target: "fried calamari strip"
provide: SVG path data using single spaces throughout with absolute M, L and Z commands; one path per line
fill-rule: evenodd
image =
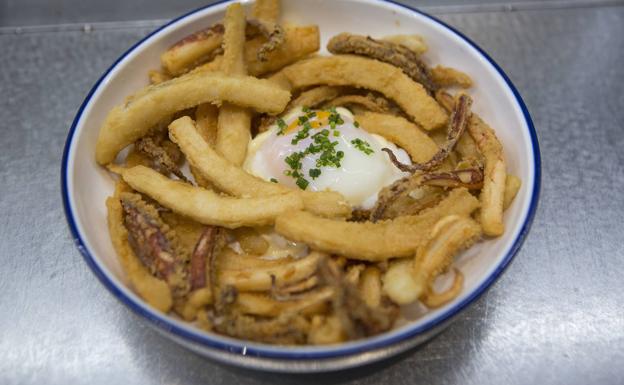
M 454 257 L 458 252 L 471 246 L 481 235 L 481 226 L 471 219 L 454 216 L 449 216 L 438 221 L 431 231 L 428 243 L 417 251 L 414 261 L 412 273 L 418 287 L 423 287 L 425 298 L 430 297 L 430 303 L 434 305 L 443 304 L 459 293 L 456 285 L 463 283 L 463 277 L 460 273 L 455 276 L 454 285 L 446 295 L 435 295 L 432 286 L 436 277 L 448 270 L 452 263 Z
M 177 76 L 186 72 L 191 68 L 209 59 L 214 56 L 215 51 L 221 47 L 223 37 L 224 29 L 222 24 L 216 24 L 208 28 L 196 32 L 184 38 L 173 45 L 161 55 L 161 63 L 168 73 Z
M 434 92 L 437 88 L 435 83 L 430 79 L 430 70 L 415 52 L 402 45 L 388 41 L 376 40 L 368 36 L 357 35 L 348 33 L 341 33 L 331 38 L 326 48 L 333 54 L 353 54 L 367 57 L 381 61 L 390 64 L 399 68 L 415 81 L 421 84 L 430 92 Z
M 425 294 L 421 300 L 426 307 L 430 308 L 437 308 L 442 306 L 449 302 L 455 298 L 459 295 L 463 287 L 464 277 L 460 270 L 453 268 L 455 276 L 452 284 L 450 288 L 444 292 L 440 293 L 435 292 L 431 289 Z
M 201 235 L 191 255 L 190 262 L 190 279 L 191 289 L 194 290 L 201 288 L 206 287 L 206 273 L 207 263 L 212 257 L 213 253 L 217 252 L 218 240 L 217 238 L 220 236 L 220 229 L 215 226 L 207 226 Z
M 400 35 L 394 35 L 386 36 L 378 40 L 394 43 L 401 45 L 407 48 L 415 53 L 415 54 L 420 55 L 424 54 L 428 49 L 425 39 L 419 35 L 407 35 L 404 34 Z
M 408 304 L 433 292 L 431 286 L 437 276 L 446 271 L 451 264 L 455 255 L 461 250 L 472 245 L 481 234 L 480 226 L 476 222 L 469 218 L 457 215 L 452 215 L 441 218 L 428 232 L 426 242 L 419 247 L 414 258 L 403 260 L 393 263 L 383 277 L 383 292 L 396 303 L 402 305 Z M 451 293 L 458 294 L 456 289 Z
M 322 311 L 325 303 L 329 301 L 334 295 L 333 289 L 327 287 L 323 287 L 309 292 L 297 298 L 283 301 L 276 300 L 264 294 L 252 293 L 239 293 L 237 300 L 234 305 L 235 310 L 243 314 L 268 317 L 276 317 L 285 312 L 298 313 L 305 315 Z
M 296 107 L 302 107 L 315 108 L 326 102 L 336 98 L 345 92 L 345 87 L 333 86 L 318 86 L 303 92 L 289 103 L 289 105 L 285 110 L 289 110 Z
M 440 165 L 453 150 L 457 142 L 467 127 L 471 117 L 470 107 L 472 102 L 469 96 L 464 94 L 459 97 L 453 109 L 449 123 L 447 134 L 447 140 L 445 145 L 425 163 L 414 163 L 410 165 L 404 164 L 399 161 L 391 150 L 386 147 L 381 150 L 386 152 L 396 167 L 405 172 L 428 171 Z
M 234 198 L 223 196 L 199 187 L 194 187 L 182 182 L 172 180 L 144 166 L 138 166 L 120 170 L 123 180 L 136 190 L 147 195 L 169 209 L 203 224 L 234 228 L 245 226 L 254 226 L 269 225 L 273 223 L 276 216 L 289 211 L 304 208 L 298 193 L 290 192 L 255 198 Z
M 244 107 L 250 107 L 262 112 L 277 113 L 281 112 L 287 104 L 291 94 L 268 81 L 251 77 L 232 77 L 217 73 L 195 73 L 185 75 L 157 85 L 149 86 L 132 97 L 125 103 L 112 108 L 100 129 L 98 140 L 96 146 L 96 159 L 99 164 L 104 165 L 113 161 L 119 151 L 146 134 L 155 125 L 164 118 L 176 112 L 208 102 L 221 102 L 226 101 Z
M 374 307 L 370 307 L 360 296 L 358 288 L 354 285 L 345 280 L 341 270 L 336 263 L 326 257 L 319 265 L 319 274 L 322 280 L 328 287 L 332 288 L 335 294 L 332 300 L 332 306 L 334 311 L 334 315 L 339 319 L 343 330 L 350 339 L 355 339 L 381 333 L 391 328 L 398 315 L 398 308 L 393 305 Z
M 220 317 L 213 320 L 214 328 L 216 331 L 225 335 L 239 339 L 267 343 L 286 345 L 293 345 L 302 344 L 306 342 L 309 329 L 309 322 L 302 316 L 295 313 L 287 312 L 273 318 L 259 318 L 238 313 L 231 315 Z
M 158 84 L 167 81 L 171 79 L 171 76 L 163 72 L 156 70 L 150 70 L 148 73 L 149 80 L 152 85 Z
M 279 301 L 289 300 L 301 297 L 297 293 L 305 292 L 315 287 L 319 284 L 319 280 L 317 275 L 313 275 L 296 283 L 284 286 L 277 286 L 274 278 L 272 282 L 272 287 L 270 293 L 271 297 Z
M 130 244 L 128 231 L 124 224 L 124 212 L 119 195 L 119 183 L 114 196 L 107 199 L 106 204 L 108 211 L 108 224 L 110 236 L 115 250 L 116 251 L 122 266 L 132 286 L 136 291 L 140 297 L 144 299 L 148 304 L 165 313 L 169 311 L 173 305 L 173 301 L 170 287 L 166 282 L 152 275 L 134 252 Z
M 471 78 L 465 73 L 450 67 L 436 66 L 430 70 L 430 77 L 432 81 L 438 88 L 442 88 L 451 87 L 455 86 L 463 88 L 470 88 L 473 83 Z
M 384 113 L 390 111 L 390 103 L 382 97 L 376 97 L 371 94 L 365 95 L 345 95 L 337 97 L 325 104 L 329 107 L 352 106 L 360 106 L 366 110 L 379 113 Z
M 258 19 L 251 19 L 248 23 L 254 27 L 266 38 L 266 42 L 261 45 L 257 52 L 257 58 L 259 62 L 268 62 L 269 54 L 281 46 L 285 41 L 285 32 L 283 27 L 277 23 Z
M 483 171 L 480 169 L 472 168 L 470 169 L 461 169 L 448 172 L 436 172 L 423 174 L 421 178 L 422 184 L 426 185 L 444 187 L 449 188 L 464 187 L 471 190 L 477 190 L 482 188 L 483 184 Z
M 258 77 L 278 70 L 287 65 L 295 62 L 317 51 L 320 47 L 320 34 L 317 26 L 313 25 L 311 26 L 291 26 L 285 27 L 285 41 L 273 51 L 267 54 L 267 61 L 259 61 L 257 57 L 258 52 L 266 40 L 262 37 L 257 37 L 246 41 L 245 46 L 245 60 L 249 74 Z M 223 57 L 218 55 L 213 61 L 206 63 L 195 68 L 192 72 L 211 72 L 219 70 Z
M 395 257 L 408 256 L 414 253 L 417 248 L 423 244 L 428 229 L 442 217 L 454 214 L 463 216 L 468 215 L 478 207 L 478 202 L 466 189 L 460 188 L 454 190 L 436 206 L 425 210 L 417 216 L 404 216 L 391 220 L 374 223 L 368 222 L 350 222 L 321 218 L 303 211 L 293 212 L 278 216 L 275 222 L 276 231 L 289 239 L 308 244 L 313 249 L 331 253 L 336 253 L 356 260 L 381 261 Z
M 505 185 L 504 200 L 503 207 L 505 211 L 509 206 L 510 206 L 518 192 L 520 188 L 522 183 L 520 179 L 516 176 L 509 174 L 507 174 Z
M 253 5 L 252 12 L 252 18 L 262 20 L 269 22 L 277 22 L 279 18 L 280 14 L 280 0 L 256 0 Z
M 440 192 L 438 188 L 437 190 L 428 189 L 423 186 L 433 186 L 447 188 L 453 188 L 462 187 L 474 190 L 483 188 L 483 170 L 479 168 L 465 168 L 446 172 L 429 172 L 422 174 L 417 174 L 399 179 L 383 189 L 379 192 L 377 201 L 371 212 L 370 219 L 373 221 L 386 218 L 392 218 L 401 215 L 408 215 L 413 214 L 413 209 L 409 209 L 416 203 L 423 208 L 432 202 L 436 202 Z
M 342 195 L 336 192 L 316 192 L 296 190 L 277 184 L 265 181 L 250 174 L 217 154 L 198 134 L 192 119 L 183 116 L 170 124 L 170 137 L 172 141 L 180 146 L 190 164 L 200 172 L 204 178 L 210 181 L 220 190 L 239 197 L 262 197 L 288 193 L 300 196 L 306 209 L 315 213 L 329 217 L 342 216 L 349 216 L 351 208 Z
M 188 273 L 187 265 L 188 257 L 184 251 L 174 246 L 176 235 L 161 221 L 157 209 L 143 201 L 140 195 L 132 193 L 121 193 L 120 198 L 124 214 L 124 224 L 128 231 L 128 238 L 130 245 L 135 253 L 152 274 L 166 281 L 171 288 L 174 299 L 178 300 L 182 298 L 189 292 Z
M 181 171 L 177 164 L 176 160 L 172 159 L 171 155 L 162 146 L 158 145 L 153 137 L 149 136 L 140 139 L 135 143 L 136 149 L 146 155 L 151 159 L 153 167 L 158 171 L 167 174 L 173 174 L 181 180 L 187 182 L 189 182 L 185 175 Z
M 317 25 L 309 26 L 288 26 L 284 28 L 284 38 L 282 43 L 269 51 L 265 50 L 262 56 L 265 60 L 259 60 L 257 56 L 261 54 L 264 39 L 256 38 L 248 41 L 245 47 L 245 56 L 248 67 L 249 73 L 255 76 L 259 76 L 279 70 L 285 66 L 295 62 L 319 50 L 320 46 L 320 33 Z
M 241 165 L 246 157 L 247 147 L 250 140 L 251 113 L 248 109 L 228 103 L 223 103 L 219 110 L 217 135 L 215 145 L 216 150 L 222 154 L 228 160 L 237 165 Z M 244 11 L 240 3 L 232 3 L 227 8 L 224 20 L 223 57 L 221 64 L 221 72 L 227 75 L 247 75 L 247 70 L 244 58 L 245 30 L 246 24 Z
M 356 119 L 367 132 L 380 135 L 395 144 L 402 148 L 409 154 L 412 161 L 418 163 L 425 163 L 431 160 L 435 156 L 439 149 L 435 142 L 416 125 L 401 117 L 388 114 L 383 114 L 372 112 L 365 113 L 356 115 Z
M 503 212 L 506 177 L 506 167 L 502 145 L 496 136 L 494 130 L 490 127 L 476 114 L 472 114 L 467 128 L 468 132 L 476 144 L 483 157 L 485 162 L 484 179 L 484 184 L 480 196 L 481 205 L 480 216 L 481 225 L 485 234 L 491 236 L 496 236 L 501 235 L 504 231 L 503 216 Z M 447 106 L 452 103 L 453 97 L 447 93 L 438 93 L 436 97 L 440 104 Z
M 232 270 L 222 270 L 218 277 L 220 286 L 232 286 L 241 291 L 266 291 L 271 289 L 274 283 L 279 286 L 286 286 L 300 281 L 307 278 L 316 272 L 320 260 L 324 254 L 317 252 L 312 252 L 308 256 L 290 262 L 264 268 L 260 267 Z
M 218 125 L 219 107 L 210 103 L 203 103 L 196 107 L 195 114 L 195 119 L 197 131 L 208 145 L 214 148 L 217 136 Z M 190 165 L 190 170 L 193 177 L 198 185 L 205 188 L 213 188 L 210 182 L 201 176 L 201 174 L 197 169 Z
M 375 309 L 381 305 L 382 298 L 381 273 L 378 267 L 369 266 L 361 273 L 358 287 L 361 297 L 368 306 Z
M 146 205 L 137 194 L 125 193 L 121 195 L 121 201 L 124 212 L 124 223 L 128 231 L 130 244 L 138 257 L 150 271 L 158 277 L 165 280 L 173 273 L 176 266 L 176 258 L 175 253 L 171 244 L 161 229 L 164 225 L 157 216 L 157 212 L 149 213 L 140 209 L 139 204 Z
M 298 62 L 287 67 L 270 79 L 274 82 L 286 78 L 294 90 L 317 85 L 352 86 L 377 91 L 393 101 L 406 112 L 408 116 L 427 130 L 435 129 L 445 124 L 448 118 L 443 108 L 439 106 L 434 99 L 429 96 L 421 84 L 413 81 L 398 68 L 386 63 L 375 60 L 357 56 L 345 55 L 337 55 L 328 57 L 317 57 Z
M 474 116 L 468 128 L 468 131 L 476 143 L 483 155 L 485 160 L 484 181 L 480 196 L 481 205 L 480 216 L 480 221 L 485 234 L 491 236 L 498 236 L 504 233 L 503 215 L 506 175 L 506 166 L 502 146 L 492 129 L 482 120 L 478 116 Z

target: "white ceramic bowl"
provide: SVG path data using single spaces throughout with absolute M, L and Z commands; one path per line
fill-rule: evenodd
M 97 277 L 118 299 L 146 320 L 165 336 L 199 353 L 217 360 L 247 367 L 294 372 L 335 370 L 360 365 L 385 358 L 414 346 L 430 338 L 485 291 L 503 271 L 518 250 L 528 231 L 537 206 L 540 180 L 540 158 L 537 137 L 528 112 L 518 92 L 498 65 L 471 41 L 453 28 L 426 14 L 389 1 L 361 0 L 284 0 L 284 19 L 294 23 L 320 25 L 323 48 L 331 36 L 344 31 L 375 36 L 416 33 L 425 37 L 430 49 L 426 56 L 428 62 L 456 67 L 468 73 L 474 80 L 474 110 L 493 126 L 504 147 L 509 171 L 522 179 L 523 184 L 513 204 L 505 214 L 506 232 L 502 237 L 480 243 L 462 255 L 457 263 L 465 277 L 464 290 L 454 301 L 421 317 L 402 327 L 368 339 L 325 347 L 282 347 L 247 342 L 205 332 L 152 309 L 131 290 L 119 264 L 107 231 L 105 200 L 113 192 L 113 179 L 94 162 L 95 145 L 99 127 L 110 109 L 147 83 L 146 70 L 159 67 L 159 54 L 183 36 L 219 21 L 228 3 L 219 3 L 193 11 L 174 20 L 153 32 L 133 46 L 114 63 L 94 86 L 79 109 L 68 135 L 62 163 L 62 195 L 69 226 L 78 248 Z

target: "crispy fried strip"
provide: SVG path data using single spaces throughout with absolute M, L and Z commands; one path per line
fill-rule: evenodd
M 300 313 L 306 315 L 318 313 L 323 309 L 323 305 L 333 297 L 334 293 L 332 289 L 328 287 L 324 287 L 305 294 L 296 299 L 284 301 L 280 301 L 273 299 L 266 295 L 255 293 L 239 293 L 236 303 L 234 304 L 235 310 L 245 314 L 268 317 L 276 317 L 285 312 Z
M 522 182 L 516 175 L 507 174 L 505 185 L 504 201 L 503 205 L 504 211 L 510 206 L 518 192 L 521 186 Z
M 463 187 L 474 190 L 477 189 L 481 189 L 483 185 L 483 172 L 479 169 L 473 168 L 471 169 L 462 169 L 449 172 L 445 172 L 427 173 L 422 175 L 422 183 L 426 185 L 455 188 L 456 187 Z
M 399 305 L 406 305 L 416 301 L 424 289 L 420 287 L 413 277 L 413 258 L 404 258 L 392 261 L 382 278 L 382 292 L 386 295 L 395 303 Z
M 481 230 L 478 224 L 470 218 L 455 215 L 442 217 L 428 232 L 426 242 L 419 246 L 416 256 L 412 259 L 406 259 L 393 263 L 383 277 L 383 291 L 394 302 L 401 305 L 408 304 L 431 293 L 431 285 L 435 278 L 449 267 L 455 255 L 461 250 L 471 245 L 481 235 Z M 458 294 L 457 290 L 451 293 Z
M 394 182 L 389 186 L 385 187 L 379 192 L 377 201 L 370 214 L 370 220 L 374 222 L 387 217 L 385 215 L 387 209 L 404 193 L 409 190 L 413 190 L 419 188 L 422 184 L 422 179 L 420 175 L 413 175 L 411 176 L 402 178 Z
M 266 40 L 262 37 L 257 37 L 246 41 L 245 46 L 245 60 L 249 74 L 258 77 L 278 70 L 287 65 L 295 62 L 316 51 L 320 48 L 320 34 L 317 26 L 314 25 L 310 26 L 289 26 L 285 28 L 285 41 L 273 51 L 267 54 L 267 60 L 263 62 L 259 61 L 257 57 L 258 52 Z M 217 56 L 215 59 L 197 67 L 190 72 L 211 72 L 219 70 L 223 59 L 223 56 Z
M 181 180 L 187 182 L 189 182 L 176 163 L 164 148 L 156 143 L 153 137 L 148 136 L 140 139 L 135 143 L 136 149 L 146 155 L 151 159 L 153 166 L 159 171 L 161 171 L 167 174 L 173 174 Z
M 427 230 L 442 217 L 453 214 L 467 216 L 478 207 L 478 202 L 466 189 L 460 188 L 454 190 L 436 206 L 425 210 L 417 216 L 403 216 L 392 220 L 374 223 L 368 222 L 348 222 L 322 218 L 306 212 L 292 212 L 281 215 L 276 219 L 275 226 L 276 231 L 289 239 L 306 243 L 314 249 L 332 253 L 337 253 L 353 259 L 372 261 L 382 261 L 394 257 L 408 256 L 414 253 L 416 249 L 426 241 Z
M 492 129 L 482 120 L 474 114 L 468 127 L 468 131 L 481 151 L 485 159 L 484 182 L 480 197 L 481 204 L 480 219 L 483 230 L 486 235 L 493 236 L 498 236 L 504 233 L 503 215 L 503 211 L 506 176 L 506 168 L 502 146 Z
M 481 227 L 473 219 L 452 215 L 443 218 L 437 222 L 429 234 L 429 238 L 426 244 L 419 248 L 414 259 L 412 274 L 418 287 L 423 289 L 418 296 L 433 292 L 431 286 L 436 277 L 444 272 L 451 266 L 454 256 L 460 251 L 472 245 L 481 235 Z
M 164 224 L 160 219 L 155 209 L 146 212 L 147 203 L 143 202 L 138 194 L 126 193 L 119 195 L 124 212 L 124 224 L 128 230 L 129 241 L 135 253 L 144 264 L 151 271 L 158 277 L 167 280 L 173 275 L 176 269 L 176 265 L 180 265 L 172 245 L 162 229 Z
M 262 197 L 277 194 L 291 193 L 300 196 L 304 203 L 305 208 L 320 215 L 329 216 L 349 216 L 351 208 L 341 195 L 335 192 L 313 192 L 294 190 L 274 183 L 268 182 L 249 174 L 239 167 L 226 160 L 209 147 L 197 132 L 191 119 L 187 117 L 183 117 L 171 123 L 170 128 L 170 137 L 172 141 L 178 144 L 187 157 L 190 164 L 198 170 L 206 178 L 221 190 L 238 197 Z
M 436 66 L 430 70 L 430 77 L 433 83 L 438 87 L 444 88 L 449 87 L 457 86 L 463 88 L 470 88 L 473 84 L 472 80 L 470 76 L 460 71 L 453 68 L 441 66 Z
M 218 126 L 219 109 L 215 104 L 208 103 L 198 105 L 195 111 L 195 119 L 197 131 L 206 142 L 209 145 L 214 148 L 216 141 Z M 190 170 L 193 177 L 198 185 L 205 188 L 212 188 L 211 184 L 207 179 L 203 178 L 200 172 L 195 167 L 189 166 Z
M 369 111 L 380 113 L 389 112 L 390 106 L 387 100 L 381 97 L 376 97 L 371 94 L 366 95 L 346 95 L 337 97 L 333 99 L 326 104 L 327 106 L 334 107 L 354 105 L 360 106 Z
M 115 197 L 109 197 L 106 202 L 108 213 L 108 224 L 110 236 L 115 250 L 116 251 L 122 266 L 131 284 L 138 294 L 142 298 L 150 305 L 159 310 L 166 313 L 171 309 L 173 302 L 171 290 L 166 282 L 153 276 L 134 253 L 128 241 L 128 232 L 123 223 L 124 212 L 120 200 L 116 192 Z
M 398 308 L 392 305 L 388 306 L 372 307 L 368 306 L 365 301 L 361 298 L 357 287 L 345 280 L 345 278 L 337 264 L 325 257 L 319 264 L 319 273 L 321 280 L 335 292 L 332 302 L 334 313 L 339 319 L 343 329 L 350 339 L 355 339 L 383 332 L 391 328 L 398 314 Z
M 451 287 L 447 290 L 441 293 L 437 293 L 430 289 L 421 300 L 427 307 L 432 308 L 437 308 L 442 306 L 449 302 L 455 298 L 459 295 L 463 287 L 464 277 L 460 270 L 454 269 L 455 278 Z
M 480 219 L 485 234 L 491 236 L 496 236 L 501 235 L 504 231 L 503 216 L 503 212 L 506 177 L 507 174 L 502 145 L 496 136 L 494 131 L 476 114 L 472 114 L 468 125 L 467 130 L 484 158 L 485 162 L 484 179 L 484 185 L 480 197 L 481 204 Z M 439 91 L 436 95 L 436 99 L 447 108 L 453 102 L 453 97 L 447 93 Z
M 248 77 L 231 77 L 216 73 L 195 73 L 182 76 L 154 86 L 149 86 L 136 94 L 125 104 L 114 107 L 109 113 L 101 128 L 96 146 L 96 161 L 102 165 L 112 162 L 120 150 L 143 136 L 156 124 L 162 119 L 171 114 L 202 103 L 227 101 L 245 107 L 251 107 L 259 111 L 274 113 L 278 113 L 282 111 L 290 99 L 290 93 L 276 86 L 269 81 Z
M 208 190 L 170 179 L 144 166 L 137 166 L 132 168 L 122 169 L 121 174 L 124 180 L 136 190 L 149 196 L 164 206 L 182 215 L 186 216 L 206 225 L 214 225 L 229 228 L 235 228 L 243 226 L 256 226 L 272 224 L 276 216 L 294 209 L 302 209 L 303 205 L 298 194 L 291 192 L 256 198 L 234 198 L 222 196 Z
M 199 31 L 184 38 L 176 43 L 164 52 L 161 56 L 161 63 L 167 72 L 175 76 L 181 75 L 194 66 L 210 58 L 217 49 L 221 46 L 223 37 L 224 28 L 220 23 L 213 26 Z
M 161 83 L 163 82 L 171 79 L 171 76 L 163 72 L 156 70 L 150 70 L 148 73 L 149 80 L 152 85 Z
M 381 271 L 376 267 L 369 265 L 361 274 L 359 285 L 358 287 L 362 298 L 369 307 L 375 308 L 380 306 L 381 302 Z
M 261 258 L 256 255 L 244 254 L 237 254 L 231 247 L 225 247 L 218 255 L 216 263 L 219 270 L 235 270 L 255 268 L 265 268 L 272 267 L 293 261 L 294 259 L 290 258 L 278 259 L 265 259 Z
M 318 106 L 327 101 L 337 98 L 345 91 L 345 87 L 333 86 L 318 86 L 303 92 L 296 98 L 291 101 L 286 109 L 291 109 L 295 107 L 306 107 L 313 108 Z
M 413 162 L 422 163 L 428 162 L 438 152 L 439 148 L 435 143 L 428 135 L 421 131 L 419 127 L 403 118 L 387 114 L 383 114 L 371 112 L 357 115 L 356 119 L 366 131 L 380 135 L 407 151 Z
M 331 38 L 326 48 L 333 54 L 352 54 L 364 56 L 390 64 L 399 68 L 415 81 L 423 85 L 429 92 L 433 92 L 437 88 L 435 83 L 431 80 L 428 66 L 424 63 L 416 53 L 402 45 L 385 40 L 376 40 L 368 36 L 358 35 L 347 33 L 341 33 Z
M 315 315 L 312 320 L 308 334 L 307 343 L 314 345 L 319 345 L 334 344 L 342 342 L 346 339 L 346 334 L 344 331 L 341 323 L 337 316 L 333 315 L 325 316 L 319 315 Z
M 427 93 L 421 84 L 415 82 L 399 69 L 389 64 L 362 57 L 346 55 L 337 55 L 329 57 L 317 57 L 298 62 L 283 69 L 274 79 L 278 79 L 283 76 L 288 79 L 293 89 L 297 89 L 317 85 L 348 85 L 378 91 L 394 101 L 417 123 L 427 130 L 435 129 L 445 124 L 448 119 L 445 111 Z
M 206 286 L 206 275 L 207 263 L 212 257 L 212 253 L 216 252 L 217 238 L 220 232 L 220 228 L 213 226 L 207 226 L 202 233 L 191 255 L 190 262 L 190 277 L 191 289 L 195 290 Z
M 257 19 L 249 19 L 249 24 L 257 29 L 267 39 L 260 47 L 257 52 L 257 58 L 259 62 L 264 62 L 268 61 L 268 55 L 282 45 L 285 40 L 285 32 L 282 26 L 274 22 Z
M 213 321 L 215 331 L 237 339 L 284 345 L 302 344 L 306 342 L 309 329 L 309 322 L 302 316 L 295 313 L 287 312 L 280 315 L 274 318 L 268 318 L 259 319 L 255 317 L 244 315 L 235 312 L 231 315 L 228 315 L 222 318 L 218 318 Z
M 313 275 L 299 282 L 290 285 L 279 287 L 274 284 L 271 290 L 271 296 L 279 301 L 287 300 L 297 298 L 297 293 L 303 292 L 311 289 L 317 286 L 319 282 L 318 276 Z
M 284 40 L 281 44 L 271 51 L 264 54 L 266 60 L 262 61 L 257 58 L 263 46 L 264 39 L 256 38 L 247 42 L 245 48 L 245 57 L 247 62 L 249 73 L 255 76 L 260 76 L 278 70 L 287 65 L 295 62 L 319 50 L 320 46 L 320 35 L 318 26 L 313 25 L 309 26 L 289 26 L 284 28 Z
M 279 18 L 280 12 L 280 0 L 256 0 L 253 5 L 252 12 L 252 17 L 255 19 L 264 20 L 270 22 L 277 22 Z
M 391 36 L 386 36 L 380 39 L 382 41 L 390 42 L 404 46 L 412 51 L 416 54 L 421 55 L 425 53 L 429 49 L 423 37 L 419 35 L 389 35 Z
M 464 94 L 459 97 L 452 112 L 447 134 L 447 140 L 445 145 L 425 163 L 414 163 L 410 165 L 404 164 L 399 161 L 391 150 L 387 148 L 381 149 L 388 154 L 391 160 L 399 170 L 407 172 L 427 171 L 439 166 L 453 150 L 457 142 L 462 135 L 468 125 L 471 115 L 470 108 L 472 101 L 470 97 Z
M 266 291 L 271 289 L 272 285 L 272 276 L 274 277 L 276 285 L 281 286 L 292 284 L 302 280 L 315 273 L 320 259 L 323 257 L 323 253 L 313 252 L 306 257 L 286 263 L 264 268 L 260 267 L 234 270 L 223 270 L 219 275 L 219 284 L 224 286 L 228 285 L 232 286 L 241 291 Z
M 217 136 L 215 146 L 216 150 L 233 163 L 238 165 L 242 164 L 246 156 L 247 146 L 250 139 L 251 113 L 248 109 L 224 102 L 219 111 Z M 247 71 L 244 59 L 245 32 L 246 24 L 244 11 L 240 3 L 233 3 L 227 7 L 224 22 L 225 31 L 223 41 L 224 54 L 221 64 L 221 71 L 227 75 L 246 75 Z

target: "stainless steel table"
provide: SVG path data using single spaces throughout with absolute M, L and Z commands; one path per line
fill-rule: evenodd
M 0 383 L 49 384 L 87 383 L 92 384 L 306 383 L 437 384 L 569 384 L 624 383 L 624 112 L 624 2 L 536 2 L 467 4 L 459 1 L 425 2 L 424 7 L 473 38 L 507 71 L 526 101 L 538 131 L 543 155 L 543 191 L 537 216 L 527 242 L 500 281 L 444 333 L 426 345 L 391 360 L 355 370 L 312 376 L 281 375 L 241 370 L 208 361 L 165 340 L 114 299 L 94 277 L 71 242 L 62 211 L 59 187 L 59 172 L 62 147 L 74 113 L 96 78 L 128 47 L 160 22 L 131 20 L 169 17 L 197 4 L 189 0 L 178 3 L 112 0 L 86 6 L 80 1 L 54 2 L 1 0 L 0 5 L 0 301 Z M 86 27 L 81 23 L 104 20 Z

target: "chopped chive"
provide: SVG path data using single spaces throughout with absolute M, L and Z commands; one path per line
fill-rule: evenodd
M 299 188 L 303 190 L 305 190 L 309 184 L 309 183 L 306 179 L 299 177 L 298 179 L 297 177 L 296 183 Z

